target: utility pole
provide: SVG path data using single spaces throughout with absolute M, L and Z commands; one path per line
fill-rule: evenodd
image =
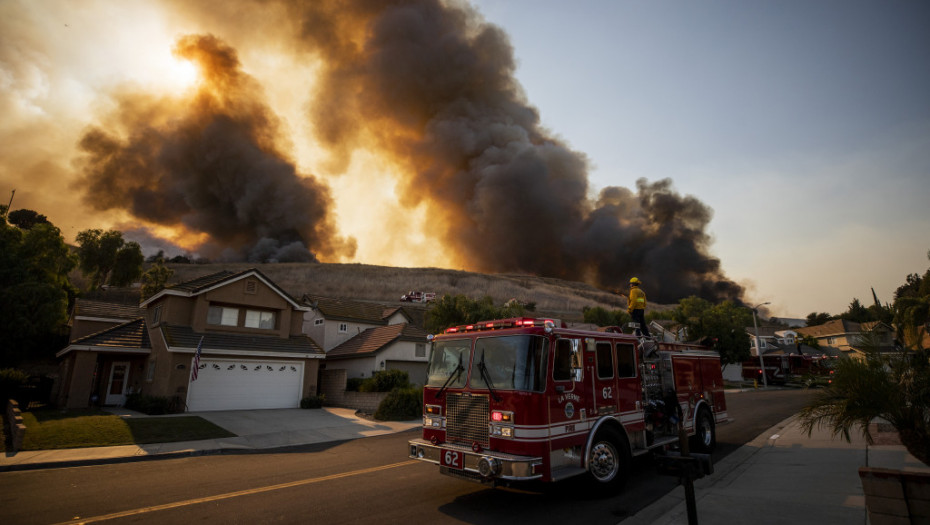
M 770 304 L 770 302 L 766 302 L 757 305 L 752 308 L 756 347 L 760 364 L 760 368 L 762 375 L 764 388 L 767 388 L 767 378 L 760 343 L 759 332 L 756 317 L 757 309 L 761 306 Z

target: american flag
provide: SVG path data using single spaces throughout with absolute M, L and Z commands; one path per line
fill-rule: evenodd
M 191 376 L 191 382 L 197 380 L 198 376 L 200 360 L 203 341 L 203 335 L 198 344 L 194 358 L 192 367 Z

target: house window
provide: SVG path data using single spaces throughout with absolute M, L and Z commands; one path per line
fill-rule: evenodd
M 245 293 L 248 294 L 256 294 L 257 290 L 257 282 L 253 280 L 248 280 L 245 284 Z
M 275 312 L 253 310 L 246 310 L 245 326 L 249 328 L 271 329 L 275 328 Z
M 148 361 L 145 379 L 146 382 L 153 382 L 154 377 L 156 362 L 155 358 Z
M 836 342 L 836 338 L 834 337 L 828 337 L 827 341 L 828 345 L 834 345 Z
M 153 325 L 159 323 L 161 318 L 162 306 L 160 305 L 155 307 L 153 314 L 152 323 Z
M 314 320 L 314 326 L 322 326 L 324 323 L 324 319 L 320 318 Z
M 239 313 L 238 309 L 234 308 L 218 306 L 209 306 L 207 324 L 227 326 L 237 326 Z
M 347 333 L 348 331 L 348 324 L 346 323 L 340 323 L 338 329 L 338 333 Z
M 426 345 L 423 343 L 416 343 L 415 353 L 415 357 L 426 357 Z

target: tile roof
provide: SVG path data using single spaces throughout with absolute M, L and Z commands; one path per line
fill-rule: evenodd
M 143 302 L 143 307 L 161 295 L 168 294 L 194 296 L 229 282 L 233 282 L 251 275 L 257 277 L 287 300 L 296 306 L 301 305 L 296 299 L 281 288 L 256 268 L 252 268 L 237 272 L 227 270 L 203 276 L 187 281 L 169 286 L 157 294 Z
M 123 319 L 126 320 L 139 318 L 144 315 L 144 308 L 137 306 L 93 300 L 77 298 L 72 312 L 75 317 L 79 316 L 86 317 Z
M 400 340 L 427 343 L 427 334 L 425 330 L 406 323 L 403 323 L 368 329 L 331 350 L 327 354 L 327 358 L 344 358 L 357 357 L 375 353 L 393 343 Z
M 814 326 L 799 328 L 795 331 L 802 336 L 823 337 L 857 333 L 861 332 L 859 323 L 843 319 L 836 319 L 823 324 Z
M 208 332 L 202 333 L 196 332 L 189 326 L 179 326 L 162 324 L 161 331 L 169 348 L 187 348 L 192 350 L 196 348 L 202 336 L 204 340 L 202 348 L 214 350 L 231 350 L 257 352 L 279 352 L 284 353 L 325 355 L 321 347 L 306 335 L 291 335 L 288 339 L 274 336 L 217 332 Z
M 151 345 L 146 324 L 143 318 L 139 318 L 124 323 L 78 339 L 74 341 L 64 350 L 60 354 L 66 353 L 71 348 L 77 346 L 83 347 L 88 346 L 110 348 L 119 348 L 139 350 L 151 350 Z
M 401 307 L 390 307 L 380 304 L 342 299 L 306 294 L 303 298 L 303 303 L 319 310 L 326 319 L 363 321 L 369 324 L 386 324 L 388 318 L 399 311 L 409 318 Z

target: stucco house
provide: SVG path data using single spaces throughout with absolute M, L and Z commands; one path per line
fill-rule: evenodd
M 895 352 L 894 332 L 891 326 L 881 322 L 858 323 L 853 321 L 842 319 L 836 319 L 823 324 L 809 327 L 799 328 L 795 331 L 800 337 L 811 336 L 817 340 L 821 348 L 833 354 L 843 354 L 857 358 L 862 358 L 867 354 L 862 345 L 863 336 L 869 335 L 874 337 L 879 347 L 880 352 Z
M 310 309 L 289 295 L 255 268 L 239 272 L 219 272 L 169 287 L 142 302 L 140 317 L 124 320 L 119 316 L 131 314 L 114 307 L 107 315 L 89 316 L 85 305 L 75 309 L 72 342 L 59 353 L 62 382 L 58 406 L 73 408 L 95 405 L 121 405 L 131 392 L 174 398 L 189 411 L 298 407 L 302 398 L 316 393 L 319 367 L 325 355 L 322 348 L 302 331 L 305 313 Z M 196 380 L 192 378 L 191 368 L 198 345 L 202 350 Z

